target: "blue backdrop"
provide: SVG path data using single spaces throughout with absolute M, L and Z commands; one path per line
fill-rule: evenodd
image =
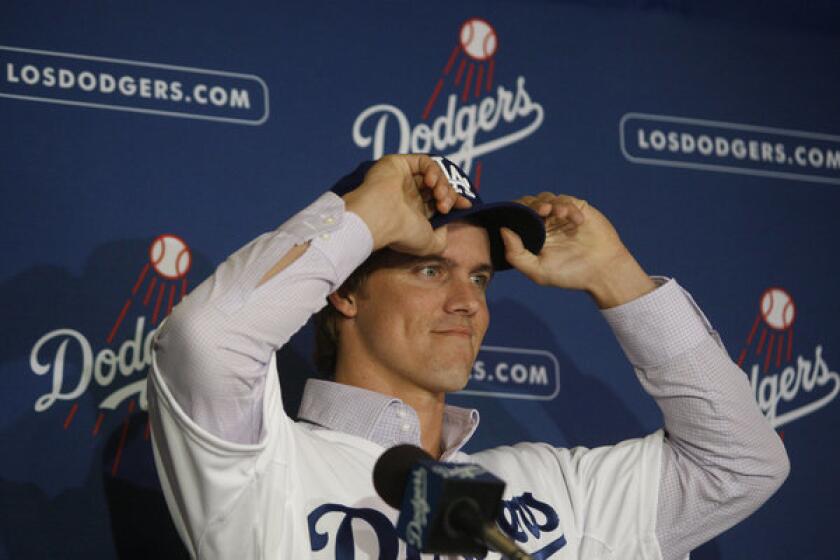
M 0 173 L 4 246 L 0 293 L 3 314 L 0 357 L 0 558 L 115 558 L 183 556 L 163 502 L 152 462 L 144 389 L 149 334 L 177 301 L 231 251 L 294 214 L 360 161 L 388 152 L 414 150 L 446 153 L 466 167 L 486 200 L 508 199 L 545 190 L 573 193 L 603 210 L 648 272 L 676 277 L 695 296 L 752 382 L 759 404 L 785 441 L 793 465 L 789 481 L 758 513 L 692 554 L 694 558 L 833 558 L 840 457 L 831 442 L 840 425 L 840 375 L 837 213 L 840 209 L 839 10 L 821 2 L 746 2 L 732 8 L 723 2 L 422 2 L 372 0 L 350 3 L 321 0 L 305 3 L 92 5 L 5 3 L 0 24 Z M 606 444 L 652 431 L 662 425 L 658 409 L 641 389 L 613 337 L 586 295 L 536 288 L 514 272 L 498 276 L 491 293 L 492 324 L 467 391 L 451 401 L 481 409 L 482 425 L 470 449 L 525 439 L 545 440 L 561 446 Z M 308 327 L 279 353 L 288 411 L 295 413 L 303 380 L 311 373 L 311 332 Z

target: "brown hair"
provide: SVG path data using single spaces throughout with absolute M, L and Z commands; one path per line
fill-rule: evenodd
M 317 372 L 328 378 L 334 378 L 337 361 L 339 333 L 337 323 L 341 313 L 328 301 L 326 306 L 314 315 L 315 341 L 313 356 Z M 363 287 L 368 276 L 375 270 L 383 265 L 385 255 L 393 252 L 387 249 L 382 249 L 371 254 L 344 282 L 337 291 L 341 293 L 359 292 Z

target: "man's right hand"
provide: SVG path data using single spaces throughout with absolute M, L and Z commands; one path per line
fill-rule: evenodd
M 434 212 L 447 213 L 454 207 L 461 209 L 471 207 L 471 202 L 457 193 L 438 164 L 427 155 L 385 155 L 368 171 L 362 184 L 352 191 L 344 195 L 346 209 L 360 216 L 367 225 L 373 237 L 373 251 L 387 246 L 396 251 L 416 255 L 426 255 L 442 252 L 446 245 L 446 228 L 432 229 L 429 218 Z

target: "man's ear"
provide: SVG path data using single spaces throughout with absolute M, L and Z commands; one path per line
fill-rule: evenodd
M 339 313 L 346 318 L 351 318 L 356 316 L 357 310 L 357 302 L 355 294 L 340 289 L 328 295 L 328 300 Z

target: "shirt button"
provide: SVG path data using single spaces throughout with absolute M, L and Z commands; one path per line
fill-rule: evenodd
M 400 408 L 397 412 L 397 414 L 398 418 L 402 419 L 406 418 L 407 414 L 405 410 L 401 409 Z
M 334 223 L 335 221 L 334 217 L 330 216 L 329 216 L 324 219 L 324 223 L 330 225 Z
M 411 428 L 410 424 L 406 422 L 401 425 L 401 430 L 404 432 L 408 432 Z
M 330 234 L 326 233 L 322 234 L 321 233 L 320 238 L 323 240 L 327 240 L 330 238 Z

